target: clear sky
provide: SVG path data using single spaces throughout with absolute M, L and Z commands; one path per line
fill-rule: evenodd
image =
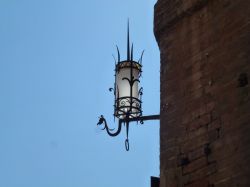
M 112 138 L 96 127 L 99 115 L 103 114 L 112 128 L 118 124 L 113 122 L 113 94 L 109 92 L 108 88 L 113 86 L 114 80 L 114 63 L 112 54 L 116 54 L 115 44 L 119 46 L 122 60 L 126 58 L 126 35 L 127 19 L 130 18 L 130 27 L 131 39 L 134 43 L 134 57 L 139 59 L 142 50 L 145 49 L 143 61 L 143 75 L 141 83 L 144 89 L 143 102 L 143 115 L 159 114 L 159 98 L 160 94 L 159 83 L 159 50 L 153 34 L 153 8 L 156 0 L 51 0 L 0 0 L 0 187 L 145 187 L 150 186 L 150 176 L 159 176 L 159 121 L 153 121 L 145 122 L 144 125 L 131 124 L 129 137 L 130 141 L 130 151 L 126 152 L 124 146 L 125 128 L 118 137 Z

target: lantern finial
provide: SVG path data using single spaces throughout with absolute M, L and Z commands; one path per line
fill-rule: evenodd
M 132 42 L 131 51 L 131 61 L 133 61 L 133 44 Z
M 128 18 L 127 32 L 127 61 L 130 61 L 130 44 L 129 31 L 129 20 Z
M 118 55 L 118 63 L 120 63 L 120 54 L 118 46 L 116 44 L 116 47 Z

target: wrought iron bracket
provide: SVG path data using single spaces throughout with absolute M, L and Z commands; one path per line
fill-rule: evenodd
M 160 119 L 160 115 L 156 115 L 142 116 L 131 118 L 128 117 L 123 119 L 119 119 L 118 127 L 116 131 L 115 132 L 111 132 L 115 129 L 110 129 L 108 126 L 107 122 L 103 115 L 101 115 L 97 124 L 98 125 L 102 125 L 103 123 L 104 127 L 103 126 L 102 130 L 107 130 L 105 131 L 109 134 L 108 135 L 113 137 L 119 135 L 121 131 L 122 125 L 123 123 L 126 127 L 126 134 L 125 147 L 126 151 L 129 151 L 129 141 L 128 137 L 129 131 L 129 123 L 132 122 L 141 122 L 139 123 L 144 124 L 144 121 L 151 120 L 158 120 Z
M 129 121 L 127 122 L 132 122 L 136 121 L 141 123 L 142 124 L 145 122 L 143 121 L 152 120 L 158 120 L 160 119 L 160 115 L 147 115 L 149 116 L 144 116 L 129 118 L 121 119 L 120 118 L 119 123 L 121 122 L 121 123 L 125 122 Z

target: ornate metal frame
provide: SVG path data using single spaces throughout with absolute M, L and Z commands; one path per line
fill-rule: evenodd
M 133 43 L 130 51 L 129 25 L 128 22 L 127 35 L 127 60 L 124 61 L 120 61 L 120 54 L 119 49 L 116 45 L 118 57 L 117 62 L 113 55 L 115 62 L 115 79 L 114 88 L 109 88 L 109 91 L 113 92 L 115 98 L 114 101 L 114 120 L 116 116 L 119 120 L 118 127 L 115 133 L 111 131 L 115 130 L 109 128 L 106 120 L 103 115 L 100 116 L 97 125 L 105 124 L 102 130 L 107 130 L 108 135 L 113 137 L 119 135 L 123 123 L 126 127 L 126 134 L 125 147 L 128 152 L 129 148 L 129 142 L 128 138 L 129 128 L 129 123 L 135 121 L 138 123 L 138 120 L 142 125 L 145 120 L 159 120 L 160 115 L 142 116 L 142 101 L 141 101 L 143 93 L 143 86 L 138 91 L 138 95 L 139 99 L 133 96 L 133 87 L 135 82 L 141 83 L 139 79 L 141 77 L 142 69 L 142 59 L 144 51 L 142 53 L 140 58 L 137 62 L 133 60 Z M 121 80 L 127 80 L 130 86 L 130 96 L 126 97 L 119 97 L 119 89 L 116 85 L 117 75 L 122 68 L 130 68 L 130 77 L 125 77 Z M 135 70 L 139 71 L 139 75 L 136 79 L 133 75 L 133 71 Z M 124 112 L 125 107 L 128 109 Z

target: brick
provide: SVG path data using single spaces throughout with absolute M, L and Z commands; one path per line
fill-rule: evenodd
M 220 119 L 217 119 L 208 124 L 208 131 L 211 131 L 212 130 L 221 128 L 221 123 Z
M 217 187 L 227 187 L 232 185 L 232 180 L 229 176 L 228 178 L 221 179 L 221 180 L 217 182 L 219 183 L 215 183 L 214 186 Z
M 209 176 L 210 176 L 216 173 L 217 171 L 217 167 L 216 163 L 212 163 L 208 165 L 207 166 L 195 171 L 196 172 L 189 173 L 191 174 L 184 175 L 182 176 L 182 180 L 184 184 L 186 184 L 194 182 L 199 180 L 203 178 L 208 178 L 209 180 Z
M 181 152 L 185 153 L 193 150 L 207 143 L 208 143 L 208 137 L 206 133 L 205 135 L 201 135 L 197 137 L 195 137 L 191 139 L 185 141 L 181 143 Z M 180 138 L 181 140 L 181 137 Z
M 203 126 L 205 126 L 209 124 L 211 120 L 211 115 L 209 114 L 204 114 L 206 115 L 198 116 L 196 120 L 192 121 L 189 126 L 189 130 L 191 131 L 199 128 Z
M 211 112 L 215 107 L 215 102 L 213 101 L 209 103 L 206 105 L 206 108 L 207 112 Z
M 203 167 L 207 165 L 207 159 L 204 155 L 204 157 L 202 157 L 196 160 L 191 161 L 188 165 L 183 167 L 183 173 L 184 175 L 190 173 Z
M 184 187 L 210 187 L 209 182 L 207 178 L 202 178 L 204 179 L 201 179 L 197 181 L 184 185 Z
M 202 146 L 195 149 L 196 150 L 190 151 L 188 154 L 188 158 L 191 160 L 189 161 L 195 160 L 203 156 L 204 156 L 204 146 Z

